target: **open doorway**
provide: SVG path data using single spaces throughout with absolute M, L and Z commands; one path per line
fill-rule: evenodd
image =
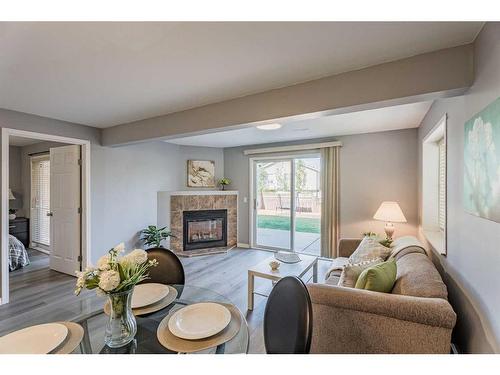
M 87 142 L 65 138 L 42 135 L 37 139 L 37 134 L 13 130 L 5 136 L 7 129 L 3 129 L 2 146 L 2 160 L 9 161 L 2 164 L 3 176 L 9 176 L 2 179 L 2 192 L 6 191 L 8 206 L 2 205 L 2 218 L 9 226 L 1 225 L 7 241 L 2 241 L 2 304 L 9 302 L 18 302 L 30 295 L 47 300 L 61 298 L 57 294 L 62 285 L 73 285 L 75 272 L 87 266 L 90 255 L 88 249 L 88 154 L 89 148 Z M 70 286 L 64 290 L 73 290 Z

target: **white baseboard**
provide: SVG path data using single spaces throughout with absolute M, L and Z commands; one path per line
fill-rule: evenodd
M 245 243 L 237 243 L 237 247 L 242 248 L 250 248 L 250 245 Z

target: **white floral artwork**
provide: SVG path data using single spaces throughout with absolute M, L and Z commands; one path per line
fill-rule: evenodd
M 187 172 L 188 178 L 187 183 L 188 187 L 201 187 L 205 188 L 210 187 L 212 188 L 215 187 L 215 161 L 188 160 Z
M 465 210 L 474 215 L 498 222 L 500 222 L 500 108 L 500 99 L 498 99 L 465 123 L 464 156 L 464 202 Z

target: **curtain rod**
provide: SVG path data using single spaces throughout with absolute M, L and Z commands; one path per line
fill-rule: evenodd
M 267 153 L 284 152 L 319 149 L 323 148 L 334 147 L 341 147 L 343 142 L 337 141 L 328 142 L 308 144 L 281 146 L 265 148 L 256 149 L 244 150 L 244 155 L 250 155 Z

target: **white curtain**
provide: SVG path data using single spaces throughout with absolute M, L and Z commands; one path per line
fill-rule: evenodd
M 321 256 L 335 259 L 338 255 L 339 215 L 339 147 L 329 147 L 321 149 L 321 190 L 322 194 L 321 213 Z

